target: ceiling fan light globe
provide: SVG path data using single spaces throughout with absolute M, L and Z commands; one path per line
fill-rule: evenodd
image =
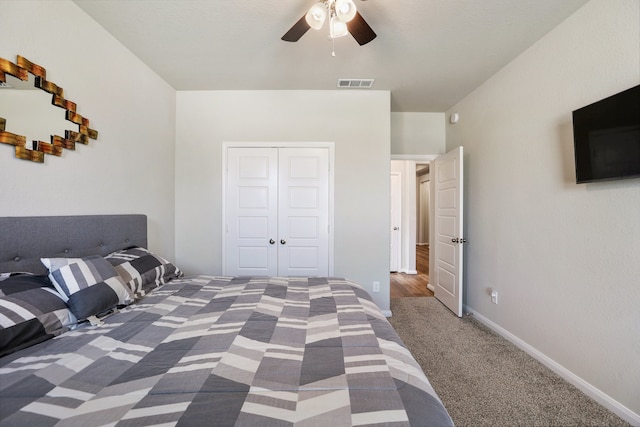
M 335 9 L 336 15 L 340 21 L 345 22 L 345 23 L 351 21 L 355 17 L 357 10 L 355 5 L 352 0 L 336 0 L 335 5 Z
M 330 23 L 330 38 L 334 39 L 340 37 L 346 36 L 348 34 L 348 29 L 346 23 L 337 18 L 337 16 L 332 16 Z
M 327 10 L 325 6 L 321 3 L 315 3 L 310 9 L 307 13 L 305 17 L 306 22 L 308 23 L 310 27 L 318 31 L 323 25 L 327 15 Z

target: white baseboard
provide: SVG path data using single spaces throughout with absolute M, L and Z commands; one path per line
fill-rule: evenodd
M 634 426 L 640 426 L 640 415 L 634 412 L 584 380 L 536 349 L 508 331 L 498 325 L 465 305 L 464 311 L 472 314 L 479 321 L 524 351 L 543 364 L 597 402 L 627 422 Z
M 392 315 L 392 314 L 391 310 L 381 310 L 384 316 L 388 318 L 393 316 Z
M 435 289 L 433 285 L 430 283 L 428 283 L 427 286 L 428 289 L 435 293 Z

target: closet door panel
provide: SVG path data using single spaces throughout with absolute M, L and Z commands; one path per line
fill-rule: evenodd
M 229 148 L 227 154 L 227 175 L 225 213 L 226 222 L 225 261 L 225 275 L 259 275 L 272 276 L 277 275 L 277 254 L 278 248 L 275 242 L 277 238 L 277 197 L 278 163 L 277 148 Z
M 279 202 L 278 227 L 279 233 L 278 274 L 286 276 L 328 276 L 329 230 L 329 165 L 328 150 L 324 148 L 281 148 L 279 152 Z

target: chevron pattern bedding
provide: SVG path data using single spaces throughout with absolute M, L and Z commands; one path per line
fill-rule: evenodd
M 45 342 L 0 359 L 0 425 L 30 426 L 167 425 L 192 426 L 349 426 L 353 425 L 418 426 L 449 426 L 452 421 L 421 369 L 364 289 L 356 284 L 340 278 L 267 278 L 198 276 L 173 280 L 131 305 L 105 319 L 103 325 L 82 327 Z

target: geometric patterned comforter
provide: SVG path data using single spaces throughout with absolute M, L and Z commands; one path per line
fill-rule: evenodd
M 103 325 L 83 327 L 0 359 L 0 425 L 31 426 L 168 425 L 191 426 L 327 426 L 336 427 L 356 425 L 419 426 L 453 426 L 451 419 L 420 368 L 388 322 L 362 287 L 342 278 L 267 278 L 198 276 L 194 278 L 173 280 L 137 302 L 106 318 Z

